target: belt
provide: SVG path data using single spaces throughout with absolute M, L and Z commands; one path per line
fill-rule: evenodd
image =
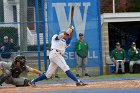
M 50 50 L 54 50 L 62 55 L 60 51 L 56 49 L 52 49 Z

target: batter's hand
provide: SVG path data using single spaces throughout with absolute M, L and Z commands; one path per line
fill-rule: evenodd
M 70 24 L 69 28 L 73 30 L 74 28 L 72 24 Z
M 73 32 L 74 27 L 71 25 L 70 25 L 68 29 L 66 31 L 67 34 L 71 34 L 69 33 Z

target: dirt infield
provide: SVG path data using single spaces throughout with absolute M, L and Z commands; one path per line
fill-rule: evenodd
M 121 80 L 117 81 L 107 81 L 91 82 L 85 82 L 89 85 L 85 86 L 82 86 L 78 87 L 74 84 L 76 83 L 71 83 L 55 84 L 37 84 L 37 86 L 35 87 L 22 87 L 8 86 L 4 86 L 0 87 L 0 93 L 37 93 L 53 91 L 57 91 L 72 90 L 87 89 L 93 89 L 102 88 L 103 90 L 103 88 L 107 89 L 105 88 L 109 89 L 107 88 L 112 89 L 140 89 L 140 80 Z

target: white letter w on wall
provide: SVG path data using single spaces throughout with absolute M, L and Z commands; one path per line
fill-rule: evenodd
M 86 22 L 88 7 L 90 6 L 90 2 L 85 2 L 84 4 L 84 1 L 82 6 L 81 3 L 74 3 L 75 8 L 74 9 L 74 15 L 73 20 L 76 32 L 77 32 L 77 38 L 79 33 L 84 33 Z M 66 30 L 70 24 L 70 17 L 71 13 L 70 12 L 71 12 L 72 3 L 68 3 L 69 11 L 69 12 L 67 11 L 66 10 L 66 6 L 67 4 L 65 3 L 54 3 L 51 5 L 55 8 L 59 24 L 61 32 L 62 30 Z M 69 13 L 69 14 L 67 14 L 65 13 Z M 66 16 L 68 15 L 69 17 Z M 82 11 L 84 12 L 81 12 Z

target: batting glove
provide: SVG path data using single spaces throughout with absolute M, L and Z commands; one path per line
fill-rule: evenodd
M 66 33 L 69 34 L 73 31 L 74 27 L 72 25 L 67 29 Z

